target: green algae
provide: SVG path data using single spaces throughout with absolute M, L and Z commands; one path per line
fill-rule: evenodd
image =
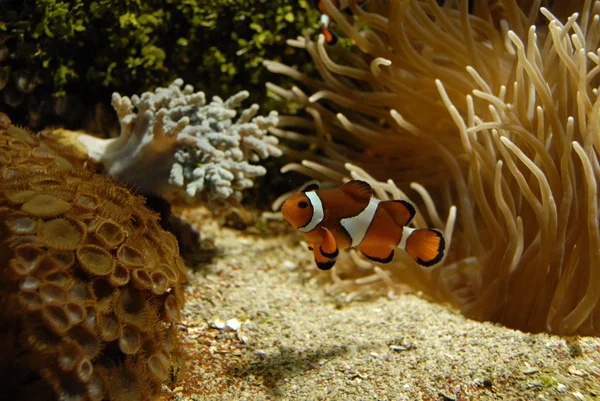
M 171 81 L 179 77 L 210 94 L 229 95 L 243 89 L 250 89 L 252 100 L 262 104 L 271 102 L 265 93 L 264 82 L 278 77 L 266 76 L 261 63 L 264 59 L 286 60 L 288 64 L 303 66 L 311 63 L 305 52 L 297 52 L 285 44 L 285 39 L 300 35 L 316 27 L 318 13 L 308 0 L 282 0 L 275 2 L 256 0 L 127 0 L 99 0 L 90 2 L 81 0 L 26 0 L 22 2 L 8 2 L 0 6 L 3 16 L 0 20 L 0 42 L 12 52 L 7 62 L 13 70 L 24 70 L 30 72 L 40 84 L 48 85 L 54 97 L 83 88 L 101 97 L 116 90 L 122 93 L 139 93 Z

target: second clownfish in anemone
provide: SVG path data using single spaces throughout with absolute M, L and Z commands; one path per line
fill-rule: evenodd
M 314 6 L 320 10 L 322 14 L 320 20 L 321 32 L 324 36 L 326 44 L 333 45 L 338 41 L 336 35 L 331 31 L 330 26 L 333 19 L 327 12 L 323 4 L 323 0 L 313 0 Z M 334 6 L 341 11 L 349 12 L 350 1 L 355 1 L 358 6 L 362 7 L 366 4 L 366 0 L 331 0 Z
M 358 180 L 353 180 L 336 189 L 319 189 L 316 184 L 309 185 L 303 191 L 295 193 L 285 202 L 282 208 L 283 217 L 304 235 L 313 253 L 317 266 L 324 271 L 334 266 L 340 249 L 356 248 L 368 259 L 381 263 L 389 263 L 393 258 L 395 249 L 399 248 L 408 253 L 418 264 L 428 267 L 440 262 L 443 257 L 445 246 L 444 236 L 440 231 L 433 229 L 418 229 L 406 227 L 415 215 L 415 207 L 410 203 L 403 200 L 382 201 L 373 197 L 373 191 L 368 183 Z

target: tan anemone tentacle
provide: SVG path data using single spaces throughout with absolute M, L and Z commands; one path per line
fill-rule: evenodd
M 503 0 L 493 14 L 487 1 L 476 0 L 470 15 L 464 1 L 447 1 L 440 7 L 435 0 L 404 0 L 368 3 L 363 9 L 351 1 L 352 16 L 341 13 L 330 0 L 322 0 L 325 8 L 352 45 L 327 46 L 322 39 L 301 38 L 289 44 L 306 49 L 314 59 L 321 81 L 273 63 L 265 64 L 269 70 L 291 76 L 304 86 L 291 90 L 270 86 L 282 98 L 304 104 L 310 118 L 282 118 L 281 138 L 299 145 L 289 155 L 324 165 L 295 164 L 290 169 L 338 182 L 358 176 L 372 184 L 378 197 L 407 197 L 419 208 L 414 226 L 435 226 L 451 236 L 445 260 L 431 272 L 423 272 L 401 253 L 378 273 L 372 263 L 362 262 L 358 281 L 349 282 L 338 275 L 335 282 L 346 291 L 357 286 L 405 283 L 435 299 L 450 302 L 472 318 L 499 322 L 514 328 L 563 334 L 600 334 L 600 284 L 598 195 L 600 134 L 600 1 L 553 2 L 551 10 L 540 6 L 548 1 Z M 317 146 L 292 134 L 298 126 L 304 138 L 316 139 Z M 348 267 L 343 277 L 353 277 Z M 519 8 L 526 2 L 531 8 Z

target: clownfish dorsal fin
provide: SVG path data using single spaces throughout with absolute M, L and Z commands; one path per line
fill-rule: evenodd
M 352 180 L 345 183 L 340 189 L 347 194 L 358 201 L 368 203 L 373 195 L 373 191 L 371 187 L 367 182 L 359 180 Z
M 414 217 L 416 213 L 416 209 L 410 202 L 403 200 L 391 200 L 387 201 L 380 201 L 379 206 L 385 209 L 392 217 L 397 225 L 401 227 L 408 225 Z
M 314 191 L 318 190 L 320 187 L 318 182 L 314 181 L 309 181 L 301 190 L 301 192 L 305 192 Z

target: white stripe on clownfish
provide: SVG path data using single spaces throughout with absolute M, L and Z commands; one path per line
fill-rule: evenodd
M 320 198 L 315 191 L 310 191 L 305 193 L 312 207 L 313 211 L 310 221 L 304 226 L 298 228 L 298 230 L 306 233 L 311 231 L 317 227 L 321 223 L 324 218 L 324 211 L 322 202 Z
M 381 200 L 372 197 L 366 207 L 356 216 L 345 218 L 340 220 L 340 223 L 350 236 L 352 241 L 351 247 L 355 247 L 361 244 L 364 239 Z
M 313 251 L 316 264 L 321 270 L 328 270 L 334 266 L 339 249 L 356 248 L 368 259 L 381 263 L 388 263 L 392 261 L 396 247 L 405 251 L 421 266 L 429 267 L 437 264 L 444 257 L 445 241 L 443 234 L 438 230 L 426 228 L 416 229 L 406 227 L 414 217 L 416 210 L 410 202 L 403 200 L 390 200 L 382 201 L 374 198 L 372 189 L 368 183 L 358 180 L 351 180 L 339 188 L 319 189 L 317 185 L 312 184 L 307 186 L 301 191 L 291 195 L 282 206 L 282 213 L 285 219 L 304 235 L 308 242 L 309 248 Z
M 319 23 L 320 21 L 321 26 L 327 29 L 328 29 L 331 21 L 329 16 L 325 14 L 321 14 Z
M 411 228 L 406 226 L 404 226 L 400 242 L 397 247 L 401 249 L 402 250 L 406 250 L 406 246 L 407 240 L 411 233 L 416 230 L 415 228 Z
M 339 220 L 341 225 L 349 235 L 351 239 L 351 247 L 356 247 L 360 245 L 364 239 L 379 205 L 381 201 L 373 196 L 367 205 L 360 213 L 354 216 Z M 312 207 L 313 211 L 310 221 L 304 226 L 297 229 L 303 232 L 309 232 L 315 229 L 324 219 L 324 211 L 322 201 L 316 192 L 311 191 L 305 193 Z M 401 241 L 398 245 L 398 248 L 405 250 L 407 238 L 415 229 L 404 226 Z

